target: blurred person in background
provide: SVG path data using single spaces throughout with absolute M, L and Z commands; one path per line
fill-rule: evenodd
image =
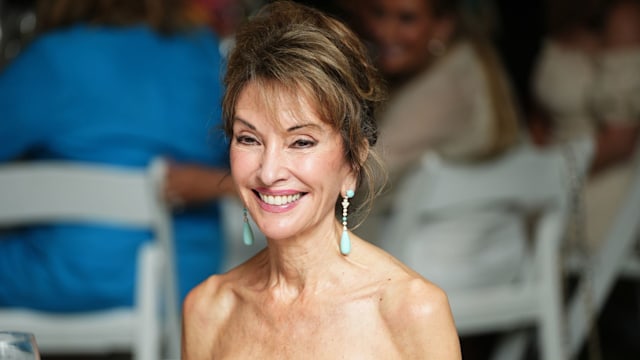
M 588 2 L 578 1 L 548 2 L 548 30 L 543 48 L 537 59 L 533 82 L 533 91 L 538 108 L 536 116 L 534 138 L 540 144 L 560 143 L 584 136 L 593 136 L 596 145 L 595 155 L 592 161 L 591 174 L 584 191 L 585 236 L 586 246 L 596 246 L 604 237 L 627 190 L 637 161 L 634 157 L 638 146 L 638 136 L 640 128 L 640 0 L 593 0 Z
M 459 1 L 441 0 L 373 0 L 366 15 L 366 35 L 372 43 L 374 59 L 386 78 L 393 94 L 381 120 L 381 138 L 392 179 L 397 179 L 426 152 L 433 151 L 450 160 L 468 162 L 479 161 L 496 156 L 519 141 L 519 114 L 509 80 L 492 46 L 482 32 L 484 27 L 473 27 L 469 24 L 482 21 L 469 21 Z
M 185 5 L 179 0 L 146 1 L 142 0 L 42 0 L 37 3 L 38 36 L 0 74 L 0 144 L 0 161 L 63 160 L 143 168 L 156 156 L 166 157 L 171 163 L 167 180 L 166 196 L 176 207 L 174 223 L 179 289 L 181 298 L 195 285 L 218 270 L 224 254 L 219 210 L 213 198 L 234 192 L 228 172 L 227 147 L 222 132 L 215 131 L 220 122 L 222 60 L 215 35 L 186 15 Z M 23 229 L 1 234 L 0 240 L 0 306 L 28 307 L 53 311 L 80 311 L 132 304 L 137 250 L 148 236 L 141 231 L 88 224 L 67 224 Z
M 35 0 L 0 0 L 0 70 L 18 54 L 25 44 L 29 43 L 34 33 L 36 24 L 36 19 L 34 7 Z
M 189 0 L 191 5 L 190 8 L 190 13 L 194 15 L 197 19 L 209 25 L 212 30 L 220 37 L 220 50 L 224 57 L 227 55 L 233 45 L 235 32 L 239 25 L 246 20 L 248 16 L 256 11 L 263 4 L 264 0 Z
M 447 161 L 478 163 L 491 160 L 512 148 L 521 141 L 519 110 L 507 76 L 493 48 L 480 30 L 470 27 L 469 20 L 459 2 L 444 0 L 374 0 L 366 17 L 367 33 L 374 50 L 374 59 L 390 85 L 392 93 L 381 119 L 380 144 L 390 172 L 391 186 L 388 192 L 374 208 L 368 220 L 355 232 L 376 240 L 384 233 L 385 225 L 398 220 L 393 212 L 392 201 L 404 179 L 426 154 L 434 152 Z M 443 227 L 434 227 L 431 236 L 411 245 L 412 249 L 422 249 L 413 255 L 422 259 L 417 264 L 405 254 L 409 239 L 394 239 L 392 235 L 382 236 L 385 240 L 380 245 L 448 291 L 484 284 L 515 276 L 526 247 L 515 219 L 501 214 L 481 220 L 469 221 L 470 213 L 459 213 L 453 219 L 465 227 L 467 223 L 482 224 L 482 228 L 472 229 L 452 235 Z M 445 249 L 448 256 L 439 256 L 437 249 Z M 471 248 L 476 249 L 473 254 L 469 254 Z M 473 187 L 473 178 L 468 185 Z M 486 264 L 480 269 L 477 264 Z
M 569 233 L 570 254 L 578 253 L 589 257 L 608 240 L 606 236 L 616 220 L 616 215 L 630 189 L 631 182 L 638 167 L 638 137 L 640 129 L 640 0 L 606 0 L 572 1 L 566 0 L 561 2 L 547 1 L 548 27 L 543 47 L 536 60 L 532 89 L 538 108 L 533 129 L 534 139 L 541 145 L 555 144 L 586 136 L 594 138 L 595 151 L 590 174 L 578 192 L 577 208 L 574 215 L 578 231 Z M 628 358 L 630 354 L 638 354 L 637 282 L 618 278 L 598 320 L 598 339 L 603 358 Z

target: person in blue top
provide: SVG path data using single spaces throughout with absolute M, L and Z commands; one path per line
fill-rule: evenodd
M 228 175 L 228 145 L 220 130 L 223 61 L 218 50 L 218 40 L 210 30 L 189 21 L 186 5 L 174 0 L 145 1 L 141 0 L 45 0 L 38 3 L 39 34 L 29 46 L 0 72 L 0 162 L 42 160 L 52 159 L 136 167 L 146 167 L 154 157 L 162 156 L 170 160 L 166 194 L 177 205 L 174 222 L 178 276 L 181 299 L 195 285 L 220 269 L 224 254 L 220 213 L 215 198 L 233 193 L 232 181 Z M 0 232 L 0 306 L 28 307 L 52 311 L 80 311 L 132 304 L 133 300 L 133 282 L 137 249 L 148 235 L 140 231 L 99 225 L 67 224 Z

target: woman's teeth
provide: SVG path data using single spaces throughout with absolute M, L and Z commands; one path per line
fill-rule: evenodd
M 269 195 L 259 194 L 260 197 L 262 201 L 270 205 L 285 205 L 298 200 L 301 196 L 298 192 L 298 194 L 290 195 L 282 195 L 284 196 L 276 195 Z

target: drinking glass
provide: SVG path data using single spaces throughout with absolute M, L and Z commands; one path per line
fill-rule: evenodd
M 0 360 L 40 360 L 40 354 L 33 334 L 24 332 L 0 331 Z

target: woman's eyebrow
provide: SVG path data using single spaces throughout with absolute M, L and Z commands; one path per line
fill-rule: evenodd
M 312 128 L 318 130 L 322 130 L 322 127 L 320 125 L 313 123 L 302 123 L 304 124 L 299 124 L 292 126 L 286 130 L 288 131 L 286 132 L 292 132 L 305 128 Z M 256 130 L 256 127 L 248 121 L 236 116 L 233 121 L 237 121 L 243 124 L 252 130 Z
M 314 128 L 318 130 L 322 130 L 322 127 L 317 124 L 313 123 L 307 123 L 303 124 L 295 125 L 287 129 L 287 132 L 292 132 L 300 129 L 309 127 Z
M 252 130 L 256 130 L 256 127 L 249 122 L 243 119 L 236 116 L 235 118 L 234 116 L 234 121 L 238 121 L 242 123 L 248 127 Z

